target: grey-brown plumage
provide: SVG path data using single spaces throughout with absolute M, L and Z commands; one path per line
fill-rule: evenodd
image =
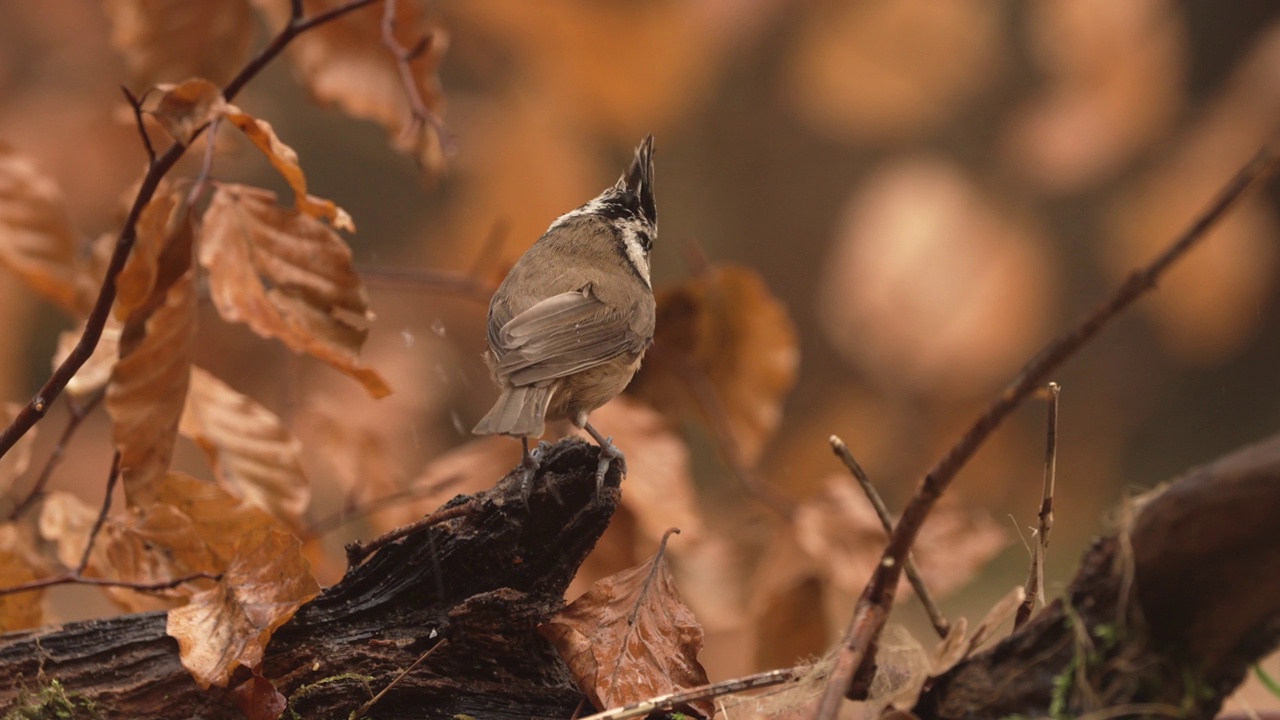
M 649 251 L 658 230 L 653 192 L 652 135 L 637 148 L 634 161 L 615 185 L 587 204 L 558 218 L 537 242 L 514 265 L 490 302 L 486 360 L 502 395 L 473 431 L 478 434 L 503 434 L 525 438 L 528 463 L 527 438 L 543 435 L 546 421 L 566 418 L 579 427 L 585 427 L 612 457 L 617 451 L 587 423 L 588 415 L 620 393 L 630 381 L 654 335 L 655 305 L 649 278 Z

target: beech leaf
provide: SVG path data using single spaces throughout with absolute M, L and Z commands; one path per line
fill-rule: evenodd
M 721 412 L 743 460 L 753 466 L 780 422 L 782 402 L 795 383 L 799 359 L 797 333 L 787 311 L 754 270 L 743 266 L 716 265 L 680 285 L 660 291 L 657 296 L 657 320 L 654 344 L 628 391 L 678 417 L 691 413 L 704 416 L 706 411 Z
M 111 42 L 123 55 L 131 75 L 139 86 L 148 87 L 160 82 L 176 82 L 193 76 L 209 78 L 216 82 L 226 82 L 246 60 L 254 37 L 252 10 L 247 0 L 219 0 L 215 2 L 193 2 L 189 0 L 106 0 L 104 6 L 111 25 Z
M 188 270 L 164 293 L 163 302 L 143 323 L 127 322 L 121 348 L 122 357 L 114 367 L 106 398 L 106 407 L 114 422 L 114 440 L 121 454 L 122 477 L 129 497 L 144 493 L 147 484 L 163 476 L 169 467 L 189 380 L 196 325 L 197 298 L 192 270 Z M 131 328 L 145 327 L 145 335 L 131 348 L 127 347 Z
M 276 415 L 250 398 L 238 392 L 203 369 L 192 367 L 190 388 L 181 416 L 179 431 L 203 449 L 218 480 L 235 495 L 292 526 L 297 526 L 310 500 L 310 487 L 301 465 L 302 443 L 285 427 Z M 156 498 L 169 496 L 170 487 L 156 492 Z M 169 478 L 168 485 L 180 482 Z
M 343 312 L 371 319 L 366 289 L 354 269 L 350 248 L 332 229 L 309 215 L 277 206 L 275 194 L 261 189 L 229 184 L 219 186 L 205 215 L 201 232 L 200 263 L 209 270 L 210 293 L 221 316 L 229 322 L 243 322 L 262 337 L 277 338 L 296 352 L 305 352 L 360 381 L 370 395 L 378 399 L 391 391 L 379 373 L 359 363 L 358 354 L 368 333 L 343 319 Z
M 142 110 L 153 116 L 173 139 L 184 145 L 189 145 L 195 137 L 197 131 L 225 112 L 227 105 L 219 86 L 202 78 L 192 78 L 175 85 L 171 84 L 158 85 L 143 99 Z
M 75 261 L 76 237 L 66 210 L 64 198 L 56 183 L 39 171 L 32 162 L 5 144 L 0 142 L 0 266 L 6 267 L 37 293 L 71 314 L 78 314 L 87 307 L 80 296 Z
M 662 552 L 643 564 L 597 581 L 588 591 L 539 628 L 539 633 L 553 644 L 568 666 L 578 687 L 599 710 L 618 707 L 708 683 L 707 674 L 696 658 L 703 645 L 703 630 L 681 598 Z M 708 718 L 715 709 L 709 700 L 692 702 L 693 708 Z
M 276 525 L 277 521 L 266 511 L 234 496 L 215 483 L 202 480 L 180 472 L 172 471 L 151 486 L 152 494 L 143 502 L 170 505 L 179 510 L 191 519 L 200 538 L 209 546 L 220 566 L 225 566 L 234 554 L 239 538 L 256 529 Z
M 302 555 L 300 542 L 294 536 L 269 528 L 259 528 L 242 537 L 233 560 L 215 587 L 196 593 L 188 605 L 170 610 L 166 632 L 178 641 L 181 661 L 201 687 L 206 689 L 211 685 L 226 686 L 233 671 L 239 666 L 256 667 L 260 662 L 273 632 L 289 620 L 302 605 L 319 594 L 320 589 L 310 572 L 310 565 Z
M 203 539 L 192 519 L 175 507 L 165 504 L 151 504 L 144 507 L 132 507 L 124 515 L 110 517 L 104 525 L 91 556 L 91 567 L 95 575 L 141 584 L 159 584 L 197 573 L 216 573 L 223 567 Z M 140 592 L 122 588 L 105 588 L 106 594 L 128 613 L 169 608 L 194 592 L 194 587 L 184 584 L 163 591 Z
M 268 157 L 274 167 L 285 179 L 295 194 L 295 207 L 311 217 L 327 221 L 335 227 L 350 232 L 355 232 L 355 226 L 349 214 L 330 200 L 315 197 L 307 194 L 307 183 L 296 152 L 280 140 L 269 123 L 247 114 L 231 105 L 226 111 L 225 118 L 236 127 L 240 129 L 253 144 Z

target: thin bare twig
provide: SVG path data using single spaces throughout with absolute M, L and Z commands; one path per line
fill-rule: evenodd
M 364 717 L 368 710 L 379 701 L 399 682 L 408 675 L 429 656 L 436 650 L 447 643 L 447 639 L 441 639 L 438 643 L 434 644 L 423 653 L 406 669 L 394 678 L 391 682 L 368 701 L 363 704 L 349 715 L 349 720 L 356 720 Z
M 833 450 L 849 470 L 868 498 L 881 522 L 887 536 L 893 533 L 893 519 L 886 505 L 866 473 L 853 456 L 846 443 L 840 438 L 834 435 L 828 440 Z M 950 624 L 937 606 L 926 586 L 912 555 L 908 553 L 905 570 L 907 577 L 939 637 L 945 639 L 950 631 Z
M 142 111 L 141 100 L 134 95 L 127 87 L 121 86 L 122 91 L 133 112 L 138 132 L 148 157 L 148 163 L 153 166 L 156 162 L 157 156 L 148 133 L 146 129 Z
M 959 441 L 930 469 L 907 504 L 876 569 L 855 608 L 815 717 L 821 720 L 835 719 L 848 688 L 886 622 L 906 557 L 929 513 L 956 475 L 1006 417 L 1047 380 L 1047 376 L 1084 346 L 1114 317 L 1155 286 L 1164 272 L 1204 236 L 1245 194 L 1275 170 L 1278 159 L 1270 146 L 1264 146 L 1225 186 L 1221 193 L 1187 230 L 1149 264 L 1131 273 L 1110 296 L 1076 326 L 1055 338 L 1023 367 L 1018 375 L 966 431 Z
M 620 708 L 608 710 L 581 718 L 581 720 L 626 720 L 630 718 L 643 717 L 655 711 L 669 709 L 701 700 L 710 699 L 791 682 L 798 680 L 812 670 L 808 665 L 768 671 L 740 678 L 705 685 L 657 697 Z
M 411 48 L 407 48 L 401 44 L 395 36 L 396 14 L 398 0 L 385 0 L 381 28 L 382 42 L 395 59 L 397 68 L 410 110 L 410 122 L 404 129 L 402 134 L 405 139 L 410 139 L 420 133 L 424 125 L 430 126 L 434 131 L 443 153 L 449 144 L 447 131 L 442 120 L 427 106 L 417 82 L 412 65 L 413 61 L 430 49 L 435 37 L 433 33 L 423 37 Z
M 171 589 L 188 582 L 201 579 L 219 580 L 223 575 L 204 572 L 200 572 L 161 582 L 143 583 L 85 576 L 69 572 L 62 574 L 40 579 L 17 585 L 0 588 L 0 596 L 8 595 L 62 585 L 70 584 L 127 589 L 142 592 L 154 592 Z
M 80 560 L 73 572 L 74 576 L 80 576 L 88 565 L 93 547 L 104 523 L 112 503 L 113 493 L 121 472 L 121 452 L 117 449 L 114 453 L 105 491 L 104 498 L 97 517 L 88 537 L 85 547 Z
M 1014 621 L 1015 630 L 1023 625 L 1030 617 L 1038 600 L 1044 606 L 1044 565 L 1049 543 L 1049 534 L 1053 525 L 1053 504 L 1056 464 L 1058 405 L 1060 386 L 1051 381 L 1047 386 L 1047 417 L 1046 450 L 1042 497 L 1038 517 L 1039 521 L 1037 543 L 1033 546 L 1031 564 L 1026 585 L 1026 597 L 1017 610 Z
M 188 146 L 175 142 L 149 165 L 118 237 L 104 275 L 103 283 L 93 307 L 87 317 L 80 340 L 37 393 L 0 434 L 0 457 L 7 453 L 19 439 L 47 414 L 49 408 L 82 365 L 89 359 L 97 345 L 117 294 L 117 276 L 128 258 L 137 237 L 137 223 L 142 211 L 154 195 L 164 177 L 185 153 Z M 293 2 L 293 14 L 289 22 L 223 89 L 223 96 L 229 101 L 295 38 L 306 31 L 373 3 L 378 0 L 352 0 L 306 19 L 302 16 L 302 2 Z M 204 131 L 206 125 L 194 132 L 192 140 Z
M 346 551 L 349 567 L 355 567 L 379 549 L 418 530 L 457 518 L 469 515 L 479 509 L 474 498 L 462 504 L 438 510 L 414 522 L 392 530 L 367 543 L 357 541 L 347 544 Z
M 73 401 L 69 403 L 69 417 L 68 422 L 40 473 L 25 497 L 15 505 L 9 515 L 9 520 L 13 521 L 22 516 L 42 495 L 55 469 L 60 463 L 73 436 L 84 420 L 97 406 L 105 396 L 105 390 L 99 390 L 92 395 L 87 402 L 81 404 Z

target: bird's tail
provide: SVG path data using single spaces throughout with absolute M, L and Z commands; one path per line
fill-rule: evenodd
M 540 437 L 544 432 L 545 416 L 551 396 L 552 387 L 521 386 L 506 388 L 490 411 L 485 415 L 473 430 L 473 434 L 503 434 L 518 437 Z

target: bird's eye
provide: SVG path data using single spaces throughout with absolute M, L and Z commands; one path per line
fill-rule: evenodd
M 651 250 L 652 245 L 652 241 L 648 233 L 639 230 L 636 235 L 637 240 L 641 248 L 647 253 Z

